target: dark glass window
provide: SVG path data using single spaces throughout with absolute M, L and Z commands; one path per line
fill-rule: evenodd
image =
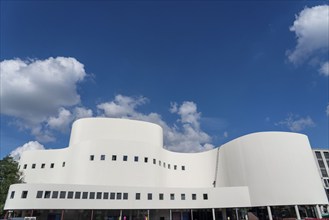
M 156 159 L 153 159 L 153 164 L 156 164 Z
M 138 162 L 138 156 L 135 156 L 134 159 L 135 162 Z
M 105 155 L 101 155 L 100 158 L 100 160 L 105 160 Z
M 64 162 L 62 162 L 62 167 L 65 167 L 66 163 Z
M 52 191 L 45 191 L 44 198 L 50 198 L 51 192 Z
M 164 169 L 166 167 L 166 163 L 164 161 L 163 165 Z
M 37 191 L 36 199 L 37 198 L 42 198 L 43 194 L 43 191 Z
M 161 166 L 161 161 L 159 159 L 159 166 Z
M 170 199 L 173 200 L 175 199 L 175 194 L 171 193 L 170 195 Z
M 164 195 L 165 194 L 161 193 L 159 195 L 159 200 L 163 200 L 164 199 Z
M 94 159 L 94 155 L 90 155 L 90 161 L 93 161 Z
M 37 164 L 32 164 L 32 169 L 35 169 L 36 165 Z
M 52 196 L 52 198 L 57 199 L 58 197 L 59 192 L 57 191 L 53 191 Z
M 204 193 L 206 194 L 203 194 L 203 198 L 204 200 L 208 200 L 208 194 Z
M 15 195 L 15 191 L 11 191 L 10 198 L 11 199 L 13 199 Z
M 174 170 L 177 170 L 177 165 L 174 165 Z
M 185 170 L 185 166 L 182 166 L 182 170 Z
M 96 197 L 96 199 L 101 199 L 102 197 L 102 192 L 97 192 Z
M 128 156 L 126 155 L 123 156 L 123 161 L 127 161 L 128 160 Z
M 109 193 L 108 192 L 104 192 L 103 195 L 103 199 L 108 199 L 109 197 Z
M 113 200 L 115 199 L 115 194 L 116 193 L 112 192 L 110 194 L 110 199 Z
M 60 198 L 63 199 L 66 197 L 66 191 L 60 191 Z
M 144 162 L 147 163 L 148 163 L 148 157 L 144 157 Z
M 197 198 L 196 194 L 192 194 L 192 200 L 196 200 Z
M 185 194 L 181 194 L 181 200 L 185 200 L 186 198 Z
M 87 199 L 88 197 L 88 192 L 83 192 L 82 195 L 82 199 Z
M 50 168 L 54 168 L 54 163 L 51 163 Z
M 25 198 L 23 199 L 27 198 L 28 192 L 29 191 L 22 191 L 21 198 Z
M 152 193 L 148 193 L 147 196 L 148 200 L 152 200 Z
M 112 161 L 116 161 L 117 160 L 117 156 L 116 155 L 112 155 Z
M 317 151 L 315 153 L 317 158 L 320 159 L 322 159 L 321 152 Z
M 95 192 L 90 192 L 89 195 L 89 199 L 95 199 Z
M 171 167 L 170 163 L 169 165 L 168 163 L 168 169 L 172 168 Z
M 136 193 L 135 198 L 136 200 L 140 200 L 140 193 Z
M 23 170 L 24 169 L 28 168 L 27 167 L 27 164 L 24 164 Z
M 77 199 L 80 199 L 81 197 L 81 192 L 75 192 L 75 197 L 73 198 Z
M 73 197 L 74 192 L 72 191 L 68 191 L 67 197 L 68 199 L 72 199 Z
M 116 198 L 117 200 L 121 200 L 122 198 L 122 193 L 118 192 Z
M 42 169 L 45 168 L 45 163 L 42 163 L 41 166 Z
M 123 193 L 123 199 L 126 200 L 128 199 L 128 193 Z

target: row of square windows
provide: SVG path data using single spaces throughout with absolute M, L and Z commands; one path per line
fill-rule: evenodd
M 43 162 L 40 167 L 42 169 L 44 169 L 46 166 L 45 162 L 44 164 Z M 34 162 L 31 166 L 32 169 L 35 169 L 36 168 L 36 164 Z M 50 168 L 54 168 L 55 166 L 55 164 L 54 163 L 50 163 Z M 24 164 L 23 167 L 23 169 L 27 169 L 28 165 L 26 164 Z M 62 162 L 62 167 L 65 167 L 66 163 L 67 162 Z
M 41 199 L 39 198 L 66 199 L 89 199 L 102 199 L 107 200 L 105 199 L 116 200 L 128 200 L 128 193 L 116 192 L 93 192 L 67 191 L 69 192 L 63 191 L 37 191 L 36 198 Z M 22 191 L 21 198 L 25 199 L 28 195 L 28 191 Z M 147 193 L 146 196 L 147 200 L 153 200 L 153 194 L 151 193 Z M 135 193 L 135 200 L 141 200 L 141 193 Z M 159 193 L 158 195 L 158 199 L 160 200 L 164 200 L 164 193 Z M 175 193 L 170 193 L 169 195 L 169 199 L 171 200 L 175 200 Z M 186 196 L 185 192 L 180 194 L 180 199 L 182 200 L 186 200 Z M 194 193 L 190 195 L 192 200 L 197 200 L 197 194 Z M 11 191 L 10 198 L 10 199 L 14 199 L 15 195 L 15 191 Z M 207 193 L 203 193 L 203 200 L 208 200 L 208 195 Z
M 160 161 L 162 160 L 158 160 L 158 162 L 159 166 L 163 166 L 165 168 L 171 169 L 171 164 L 165 164 L 167 163 Z M 106 155 L 100 155 L 100 159 L 101 161 L 105 161 L 106 157 Z M 117 161 L 117 155 L 112 155 L 111 161 Z M 128 155 L 123 155 L 122 158 L 123 161 L 128 161 Z M 89 159 L 90 161 L 94 161 L 95 160 L 95 156 L 94 155 L 90 155 Z M 138 156 L 134 156 L 133 159 L 134 162 L 138 162 L 139 161 L 139 157 Z M 144 157 L 144 163 L 148 163 L 149 162 L 149 158 L 148 157 Z M 173 169 L 176 170 L 177 170 L 178 165 L 173 165 Z M 153 158 L 153 164 L 157 164 L 157 160 Z M 181 167 L 181 170 L 185 170 L 185 166 L 183 164 Z

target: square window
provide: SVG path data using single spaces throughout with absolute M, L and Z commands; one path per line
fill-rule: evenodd
M 117 193 L 117 200 L 121 200 L 122 198 L 122 193 Z
M 27 198 L 28 192 L 29 191 L 22 191 L 21 198 L 25 198 L 23 199 Z
M 148 193 L 147 196 L 148 200 L 152 200 L 152 193 Z
M 203 194 L 203 198 L 204 200 L 208 200 L 208 194 L 204 193 L 206 194 Z
M 41 166 L 42 169 L 45 168 L 45 163 L 42 163 Z
M 117 157 L 116 155 L 112 155 L 112 161 L 116 161 Z
M 44 198 L 50 198 L 51 192 L 52 191 L 45 191 Z
M 105 155 L 101 155 L 100 158 L 100 160 L 105 160 Z
M 65 167 L 66 163 L 64 162 L 62 162 L 62 167 Z
M 159 200 L 163 200 L 164 199 L 164 195 L 165 194 L 161 193 L 159 195 Z
M 102 192 L 97 192 L 96 197 L 96 199 L 101 199 L 102 197 Z
M 109 197 L 109 193 L 108 192 L 104 192 L 103 195 L 103 199 L 108 199 Z
M 94 159 L 94 155 L 90 155 L 90 161 L 93 161 Z
M 116 193 L 112 192 L 110 194 L 110 199 L 113 200 L 115 199 L 115 194 Z
M 123 156 L 123 161 L 127 161 L 128 160 L 128 156 L 126 155 Z
M 10 198 L 11 199 L 13 199 L 15 195 L 15 191 L 11 191 Z
M 27 164 L 24 164 L 23 170 L 24 169 L 28 168 L 27 167 Z
M 36 199 L 37 198 L 42 198 L 43 194 L 43 191 L 37 191 Z
M 95 192 L 90 192 L 89 197 L 89 199 L 95 199 Z
M 144 157 L 144 162 L 147 163 L 148 163 L 148 158 L 146 157 Z
M 80 199 L 81 197 L 81 192 L 75 192 L 75 197 L 73 198 L 77 199 Z
M 138 162 L 138 156 L 135 156 L 134 159 L 135 162 Z
M 32 164 L 32 169 L 35 169 L 36 165 L 37 164 Z
M 170 200 L 174 200 L 175 198 L 175 194 L 173 193 L 171 194 L 170 195 Z
M 182 166 L 182 170 L 185 170 L 185 166 Z
M 153 164 L 156 164 L 156 159 L 153 159 Z
M 64 199 L 66 196 L 66 191 L 60 191 L 60 199 Z
M 140 200 L 140 193 L 136 193 L 135 195 L 135 199 L 138 200 Z
M 83 192 L 82 195 L 82 199 L 87 199 L 88 197 L 88 192 Z
M 51 163 L 50 168 L 54 168 L 54 163 Z
M 196 200 L 197 198 L 196 194 L 192 194 L 192 200 Z
M 73 191 L 69 191 L 67 195 L 67 199 L 72 199 L 73 197 L 74 192 Z
M 128 193 L 123 193 L 123 199 L 126 200 L 128 199 Z
M 53 191 L 52 196 L 53 199 L 57 199 L 58 197 L 59 192 L 57 191 Z
M 181 194 L 181 200 L 185 200 L 186 196 L 185 198 L 185 194 Z
M 174 170 L 177 170 L 177 165 L 174 165 Z

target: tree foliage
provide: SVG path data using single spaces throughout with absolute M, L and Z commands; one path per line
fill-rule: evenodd
M 7 195 L 10 185 L 13 184 L 22 182 L 21 178 L 21 174 L 18 167 L 18 162 L 15 161 L 12 157 L 8 156 L 7 156 L 0 160 L 0 217 L 3 213 L 4 206 L 6 199 Z

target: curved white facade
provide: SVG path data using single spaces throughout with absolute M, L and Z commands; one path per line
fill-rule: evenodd
M 62 149 L 24 152 L 20 161 L 20 168 L 24 175 L 25 184 L 11 185 L 5 207 L 6 210 L 51 209 L 164 209 L 215 208 L 294 205 L 315 205 L 328 203 L 307 137 L 301 134 L 282 132 L 264 132 L 251 134 L 241 137 L 210 151 L 199 153 L 179 153 L 171 152 L 163 148 L 163 136 L 161 127 L 151 123 L 122 119 L 94 118 L 77 120 L 73 125 L 69 147 Z M 60 198 L 61 191 L 66 193 Z

